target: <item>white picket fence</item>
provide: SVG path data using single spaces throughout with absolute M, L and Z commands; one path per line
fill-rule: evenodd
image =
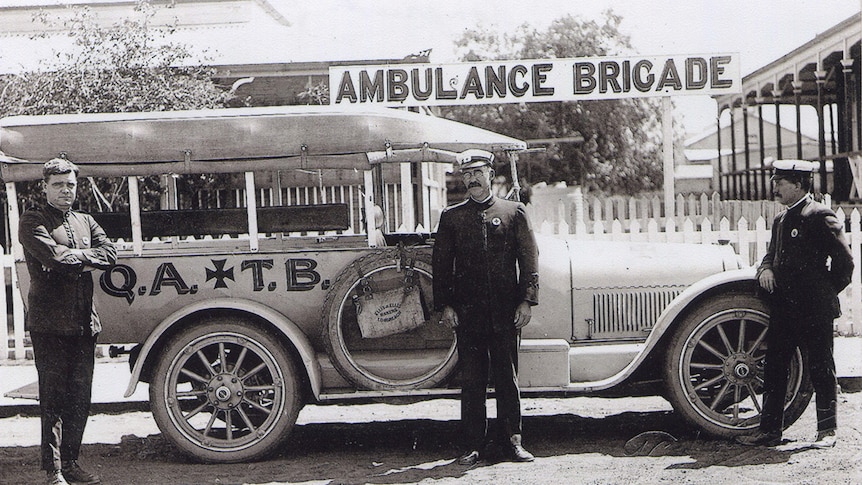
M 718 202 L 713 198 L 698 197 L 696 205 L 691 203 L 692 198 L 677 200 L 677 215 L 670 217 L 653 217 L 652 214 L 661 214 L 661 209 L 653 199 L 633 199 L 628 201 L 616 198 L 607 204 L 604 200 L 579 198 L 575 193 L 575 197 L 559 198 L 556 202 L 536 201 L 527 208 L 538 233 L 583 240 L 646 242 L 672 242 L 706 244 L 731 244 L 743 261 L 753 265 L 763 258 L 771 235 L 769 227 L 777 205 L 770 202 L 761 203 L 760 209 L 770 217 L 758 215 L 752 223 L 743 215 L 732 222 L 726 214 L 756 213 L 758 205 Z M 0 325 L 0 361 L 11 359 L 20 360 L 26 356 L 23 303 L 18 289 L 12 255 L 1 254 L 0 289 L 11 283 L 11 300 L 5 291 L 0 297 L 0 310 L 7 315 L 7 325 Z M 859 335 L 862 331 L 862 283 L 860 268 L 862 259 L 862 216 L 856 208 L 850 214 L 849 241 L 856 265 L 850 286 L 841 294 L 843 316 L 836 321 L 837 332 L 847 335 Z M 835 213 L 842 219 L 846 218 L 845 210 L 838 208 Z M 626 214 L 623 220 L 615 216 Z
M 17 276 L 14 264 L 14 257 L 10 254 L 1 254 L 0 259 L 0 289 L 4 289 L 0 297 L 0 315 L 7 315 L 6 324 L 0 326 L 0 361 L 12 358 L 19 360 L 24 360 L 26 354 L 25 350 L 24 311 L 23 303 L 20 291 L 18 291 Z M 11 298 L 7 292 L 6 288 L 11 288 Z M 10 319 L 12 328 L 11 335 L 9 327 Z M 11 355 L 9 350 L 14 351 Z
M 696 196 L 677 195 L 673 209 L 669 212 L 664 206 L 663 198 L 656 196 L 627 197 L 623 196 L 600 197 L 583 195 L 579 188 L 554 187 L 535 190 L 528 208 L 532 221 L 552 223 L 555 231 L 582 234 L 589 234 L 597 231 L 609 233 L 617 222 L 624 233 L 633 230 L 640 232 L 648 231 L 650 222 L 655 220 L 657 232 L 664 232 L 668 222 L 673 221 L 675 229 L 680 230 L 688 218 L 697 229 L 708 219 L 715 230 L 720 228 L 716 225 L 725 218 L 730 222 L 730 229 L 735 229 L 738 221 L 745 220 L 751 224 L 761 217 L 765 220 L 768 230 L 773 219 L 783 209 L 779 203 L 772 201 L 722 201 L 717 193 L 710 196 L 703 194 Z

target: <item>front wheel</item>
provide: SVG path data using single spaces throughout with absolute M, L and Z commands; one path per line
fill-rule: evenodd
M 150 388 L 150 399 L 153 415 L 161 431 L 182 452 L 200 461 L 227 463 L 260 459 L 271 453 L 284 441 L 294 425 L 301 406 L 300 385 L 295 367 L 288 353 L 273 335 L 256 327 L 231 318 L 217 318 L 207 320 L 176 335 L 160 356 Z
M 750 294 L 734 293 L 710 298 L 684 319 L 671 339 L 664 367 L 668 398 L 676 411 L 691 425 L 717 437 L 731 438 L 748 432 L 759 425 L 763 400 L 763 377 L 766 346 L 765 337 L 769 321 L 768 309 L 761 300 Z M 785 399 L 785 426 L 789 426 L 800 417 L 812 397 L 812 387 L 804 365 L 802 353 L 797 349 L 789 370 L 788 390 Z

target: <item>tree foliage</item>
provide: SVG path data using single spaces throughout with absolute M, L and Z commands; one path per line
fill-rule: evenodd
M 212 82 L 213 68 L 203 66 L 204 59 L 196 59 L 190 46 L 170 41 L 175 25 L 157 25 L 153 19 L 159 9 L 146 0 L 139 0 L 134 7 L 135 15 L 108 26 L 102 26 L 94 14 L 86 7 L 72 7 L 71 20 L 50 18 L 43 11 L 35 18 L 49 29 L 63 23 L 62 29 L 70 38 L 70 48 L 55 52 L 55 58 L 42 62 L 38 70 L 0 77 L 0 116 L 180 110 L 225 107 L 233 95 Z M 96 204 L 95 210 L 112 210 L 128 203 L 124 179 L 99 180 L 99 190 L 106 195 L 100 202 L 109 204 L 107 208 Z M 159 190 L 157 180 L 145 180 L 141 190 L 145 205 L 158 204 Z M 39 197 L 38 186 L 31 184 L 25 187 L 21 184 L 19 194 L 25 207 Z M 85 179 L 80 188 L 82 195 L 93 189 Z
M 313 105 L 328 105 L 330 102 L 330 91 L 327 80 L 313 85 L 308 85 L 304 91 L 298 92 L 296 96 L 298 104 Z
M 89 9 L 84 7 L 74 8 L 71 21 L 66 21 L 65 30 L 71 41 L 70 49 L 55 52 L 55 58 L 43 62 L 39 70 L 3 77 L 0 98 L 0 115 L 33 115 L 79 113 L 157 111 L 223 107 L 231 95 L 212 82 L 213 68 L 202 66 L 202 60 L 196 61 L 189 46 L 168 40 L 175 27 L 153 25 L 153 18 L 158 10 L 147 1 L 140 1 L 135 5 L 136 16 L 103 28 Z M 59 21 L 41 12 L 36 18 L 50 28 Z
M 520 175 L 532 183 L 543 181 L 551 183 L 562 181 L 610 193 L 634 194 L 660 188 L 662 183 L 660 105 L 657 99 L 621 99 L 615 100 L 511 104 L 453 107 L 442 110 L 444 116 L 523 139 L 556 138 L 583 136 L 583 143 L 557 143 L 549 145 L 544 153 L 523 155 Z M 556 19 L 543 31 L 524 23 L 511 34 L 480 28 L 466 32 L 455 43 L 465 61 L 513 59 L 542 59 L 622 55 L 632 51 L 629 38 L 618 29 L 622 18 L 607 10 L 599 22 L 569 15 Z

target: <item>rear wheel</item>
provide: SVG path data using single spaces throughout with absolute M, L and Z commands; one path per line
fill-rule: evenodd
M 688 423 L 717 437 L 730 438 L 748 432 L 759 425 L 763 400 L 763 378 L 766 347 L 765 336 L 769 321 L 768 311 L 764 303 L 753 295 L 734 293 L 711 298 L 686 317 L 673 337 L 668 348 L 664 370 L 669 399 L 674 408 Z M 785 399 L 785 426 L 789 426 L 800 417 L 812 397 L 812 388 L 803 361 L 802 353 L 798 349 L 790 364 L 788 389 Z
M 286 438 L 295 423 L 300 407 L 300 385 L 295 367 L 290 357 L 279 341 L 267 332 L 232 318 L 219 318 L 205 321 L 174 336 L 160 357 L 150 389 L 150 398 L 153 415 L 161 431 L 181 451 L 199 460 L 207 462 L 235 462 L 259 459 L 274 451 Z

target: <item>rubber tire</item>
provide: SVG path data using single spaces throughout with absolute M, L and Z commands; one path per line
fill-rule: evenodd
M 769 314 L 766 304 L 753 294 L 739 293 L 729 293 L 707 299 L 684 318 L 677 327 L 667 349 L 665 365 L 663 366 L 667 397 L 678 414 L 690 425 L 716 437 L 730 439 L 750 432 L 760 424 L 760 407 L 755 407 L 752 402 L 748 410 L 752 415 L 737 422 L 718 411 L 709 409 L 709 402 L 698 394 L 689 383 L 694 369 L 689 366 L 694 356 L 685 351 L 689 348 L 702 352 L 693 360 L 696 364 L 711 363 L 710 359 L 719 360 L 701 345 L 705 337 L 712 348 L 724 353 L 725 357 L 721 370 L 715 369 L 705 380 L 718 379 L 712 387 L 729 385 L 729 389 L 751 383 L 759 406 L 762 406 L 762 381 L 764 346 L 762 339 L 755 349 L 750 349 L 758 340 L 751 342 L 746 339 L 743 349 L 754 357 L 749 358 L 729 351 L 721 339 L 717 327 L 720 322 L 729 342 L 738 342 L 739 328 L 744 328 L 746 337 L 755 333 L 748 331 L 751 324 L 756 325 L 759 333 L 768 326 Z M 788 427 L 800 417 L 811 400 L 813 389 L 803 355 L 797 349 L 797 355 L 791 362 L 791 377 L 788 384 L 788 396 L 785 405 L 784 426 Z M 701 373 L 708 374 L 710 370 L 704 369 Z M 751 402 L 744 397 L 741 402 Z M 735 334 L 726 334 L 735 330 Z M 742 327 L 743 320 L 747 323 Z
M 175 335 L 161 353 L 149 388 L 151 408 L 156 422 L 165 437 L 183 453 L 201 462 L 218 463 L 229 463 L 259 460 L 271 454 L 285 441 L 295 423 L 302 404 L 300 397 L 300 383 L 295 366 L 288 353 L 274 335 L 239 319 L 222 317 L 206 320 Z M 237 364 L 229 358 L 239 349 L 246 349 L 240 374 L 229 368 L 224 377 L 241 376 L 260 363 L 265 363 L 265 368 L 248 377 L 269 379 L 262 383 L 247 383 L 242 379 L 238 379 L 239 384 L 234 384 L 233 392 L 241 389 L 244 398 L 250 393 L 266 391 L 245 388 L 250 384 L 264 385 L 273 389 L 266 403 L 278 410 L 268 414 L 257 411 L 247 403 L 234 409 L 244 408 L 245 415 L 254 418 L 255 431 L 231 440 L 225 431 L 223 437 L 210 439 L 192 424 L 178 416 L 183 413 L 176 398 L 177 385 L 191 380 L 180 378 L 180 369 L 199 371 L 204 367 L 194 351 L 199 348 L 217 352 L 220 342 L 235 348 L 225 359 L 229 366 Z M 204 399 L 211 403 L 216 401 L 214 392 L 209 392 L 208 396 L 199 396 L 186 401 L 196 407 L 202 404 Z M 238 411 L 234 410 L 229 418 L 245 426 Z M 200 414 L 212 417 L 214 406 L 209 403 Z M 217 411 L 218 423 L 224 423 L 224 411 Z M 215 376 L 208 375 L 209 382 L 215 383 Z M 216 363 L 212 369 L 222 369 Z M 239 434 L 245 430 L 237 428 Z
M 397 391 L 432 388 L 449 378 L 457 364 L 456 342 L 454 338 L 445 360 L 430 372 L 407 379 L 392 379 L 377 375 L 359 365 L 351 356 L 342 331 L 342 309 L 347 305 L 351 305 L 349 298 L 359 281 L 360 277 L 353 263 L 342 270 L 335 279 L 325 299 L 321 324 L 323 332 L 322 338 L 330 360 L 342 377 L 360 389 L 369 390 L 392 390 Z M 354 261 L 365 275 L 371 275 L 379 271 L 396 267 L 395 259 L 399 257 L 399 248 L 390 247 L 361 256 Z M 428 308 L 433 308 L 431 297 L 431 260 L 430 249 L 413 247 L 408 250 L 415 256 L 414 269 L 427 279 L 423 287 Z

